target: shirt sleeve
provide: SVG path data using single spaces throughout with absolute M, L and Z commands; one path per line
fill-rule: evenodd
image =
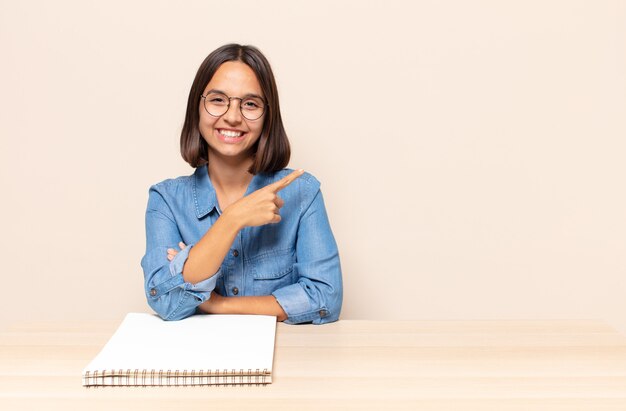
M 184 281 L 182 273 L 184 265 L 194 244 L 189 244 L 174 257 L 172 261 L 167 260 L 167 248 L 179 249 L 178 243 L 183 241 L 171 210 L 155 185 L 150 188 L 145 221 L 146 229 L 146 252 L 141 261 L 141 265 L 144 273 L 144 285 L 147 301 L 151 308 L 164 320 L 177 320 L 185 318 L 195 313 L 196 307 L 210 298 L 211 291 L 215 288 L 216 283 L 221 271 L 209 278 L 195 284 Z
M 337 246 L 331 230 L 321 191 L 318 189 L 313 200 L 301 217 L 297 233 L 296 253 L 297 261 L 294 266 L 298 276 L 298 281 L 294 284 L 278 289 L 272 293 L 287 315 L 286 323 L 294 324 L 308 322 L 315 324 L 322 324 L 338 320 L 342 304 L 343 292 L 341 270 Z

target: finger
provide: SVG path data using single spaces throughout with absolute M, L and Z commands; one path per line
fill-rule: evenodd
M 180 244 L 178 244 L 181 249 L 181 250 L 185 248 L 186 247 L 185 242 L 184 244 L 181 240 L 181 242 L 178 243 Z
M 284 200 L 277 196 L 274 201 L 276 207 L 280 209 L 284 204 Z
M 174 257 L 175 256 L 169 255 L 167 256 L 168 260 L 170 260 L 171 261 Z
M 294 171 L 277 182 L 273 183 L 268 186 L 272 191 L 277 192 L 285 188 L 304 173 L 304 169 L 299 169 Z

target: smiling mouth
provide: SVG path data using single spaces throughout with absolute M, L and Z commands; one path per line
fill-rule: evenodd
M 219 140 L 225 143 L 231 143 L 229 144 L 238 143 L 243 141 L 247 134 L 246 132 L 230 130 L 220 129 L 216 129 L 216 133 Z
M 219 132 L 222 136 L 230 138 L 235 138 L 243 136 L 245 133 L 240 131 L 226 130 L 222 129 L 218 129 L 218 134 Z

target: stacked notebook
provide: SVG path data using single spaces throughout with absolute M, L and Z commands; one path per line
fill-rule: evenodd
M 158 386 L 248 384 L 267 384 L 272 382 L 272 369 L 276 328 L 276 317 L 257 315 L 195 315 L 180 321 L 165 321 L 153 314 L 130 313 L 100 352 L 83 371 L 82 386 Z

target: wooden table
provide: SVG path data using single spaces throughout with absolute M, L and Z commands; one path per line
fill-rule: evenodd
M 0 410 L 43 409 L 77 410 L 223 410 L 262 409 L 303 411 L 359 409 L 384 410 L 398 409 L 417 410 L 626 410 L 626 337 L 601 322 L 593 321 L 342 321 L 322 326 L 304 325 L 296 326 L 278 324 L 274 369 L 274 382 L 269 386 L 185 387 L 125 387 L 85 388 L 81 386 L 81 370 L 98 352 L 115 330 L 119 322 L 96 322 L 36 323 L 11 326 L 0 334 Z

